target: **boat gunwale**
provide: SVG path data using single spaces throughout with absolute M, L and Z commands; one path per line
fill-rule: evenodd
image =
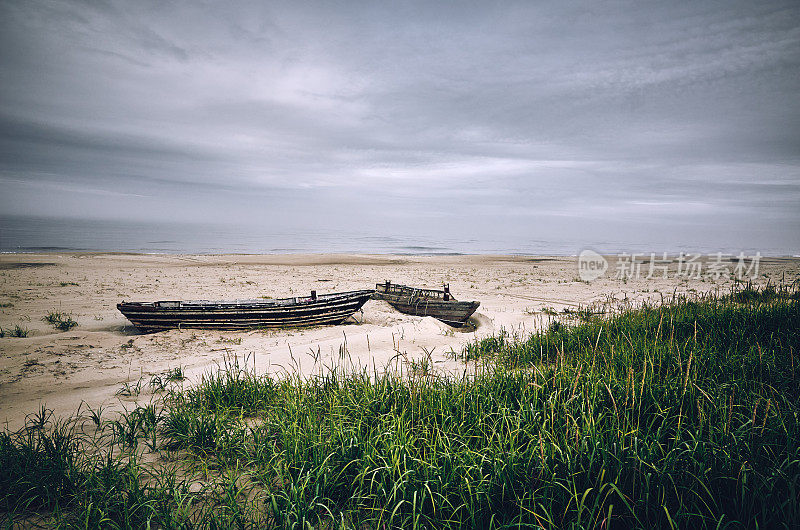
M 426 298 L 441 299 L 446 302 L 453 301 L 458 301 L 449 293 L 442 290 L 423 288 L 417 288 L 399 284 L 390 283 L 387 290 L 387 283 L 377 283 L 375 291 L 377 295 L 411 296 L 419 298 Z M 450 295 L 450 300 L 444 300 L 444 294 Z

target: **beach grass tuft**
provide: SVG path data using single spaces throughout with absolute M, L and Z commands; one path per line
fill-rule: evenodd
M 11 328 L 0 328 L 0 337 L 16 337 L 21 338 L 29 336 L 30 331 L 26 328 L 18 324 Z
M 71 315 L 55 311 L 52 311 L 41 320 L 52 325 L 56 329 L 62 331 L 69 331 L 78 325 L 76 321 L 72 319 Z

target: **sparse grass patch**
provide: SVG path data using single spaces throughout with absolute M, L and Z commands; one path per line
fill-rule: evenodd
M 16 337 L 20 338 L 28 336 L 30 332 L 28 329 L 17 324 L 12 328 L 0 328 L 0 337 Z
M 783 285 L 777 286 L 769 282 L 763 287 L 755 286 L 751 283 L 737 285 L 728 296 L 729 299 L 739 303 L 768 303 L 777 300 L 796 300 L 800 299 L 800 290 L 790 288 L 789 286 Z
M 117 396 L 130 397 L 134 397 L 139 395 L 143 389 L 144 384 L 142 379 L 138 379 L 135 383 L 129 382 L 124 382 L 120 389 L 116 393 Z
M 166 390 L 171 383 L 179 382 L 184 380 L 183 371 L 181 367 L 169 369 L 167 372 L 161 374 L 157 374 L 151 377 L 150 381 L 150 385 L 154 392 L 160 392 Z
M 185 378 L 184 372 L 182 366 L 177 367 L 168 369 L 163 376 L 169 381 L 183 381 Z
M 52 325 L 56 329 L 62 331 L 68 331 L 79 325 L 76 321 L 72 319 L 71 315 L 55 311 L 51 311 L 48 315 L 44 316 L 42 320 Z

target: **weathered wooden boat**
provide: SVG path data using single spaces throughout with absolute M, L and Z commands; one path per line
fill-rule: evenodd
M 426 289 L 416 288 L 396 284 L 386 281 L 385 283 L 377 284 L 374 298 L 384 300 L 400 312 L 417 316 L 431 316 L 453 327 L 462 327 L 481 304 L 476 301 L 458 301 L 449 293 L 449 285 L 445 285 L 443 290 Z
M 197 300 L 187 301 L 126 302 L 118 303 L 117 308 L 136 327 L 146 331 L 155 331 L 174 328 L 204 328 L 234 330 L 261 328 L 296 327 L 339 324 L 360 309 L 372 296 L 373 290 L 359 290 L 347 292 L 318 295 L 313 290 L 310 297 L 296 297 L 280 299 L 269 299 L 218 301 Z

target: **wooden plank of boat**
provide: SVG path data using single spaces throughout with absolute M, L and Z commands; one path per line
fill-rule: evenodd
M 388 281 L 382 284 L 376 284 L 375 298 L 382 299 L 386 301 L 400 312 L 417 316 L 431 316 L 453 327 L 462 327 L 481 304 L 476 301 L 458 301 L 449 293 L 449 286 L 445 286 L 444 290 L 420 289 L 392 283 Z
M 300 327 L 340 323 L 360 309 L 373 294 L 371 289 L 316 296 L 312 290 L 312 296 L 280 299 L 219 301 L 207 301 L 203 300 L 189 301 L 125 302 L 116 305 L 120 312 L 138 328 L 149 331 L 177 328 L 205 328 L 231 330 L 286 327 Z

